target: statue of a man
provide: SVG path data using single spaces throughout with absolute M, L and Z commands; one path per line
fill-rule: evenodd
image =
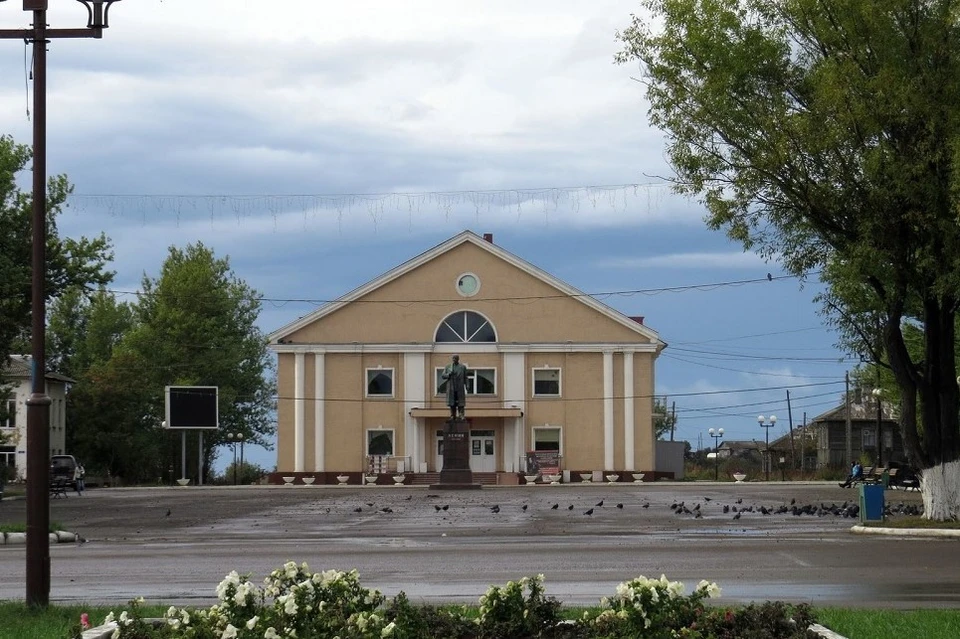
M 452 363 L 447 365 L 441 375 L 441 378 L 447 382 L 446 390 L 447 404 L 450 409 L 450 415 L 451 419 L 464 418 L 465 412 L 466 383 L 467 375 L 467 367 L 459 362 L 459 355 L 452 355 Z

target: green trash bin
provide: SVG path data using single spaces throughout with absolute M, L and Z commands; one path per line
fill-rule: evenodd
M 871 484 L 861 483 L 859 486 L 859 514 L 861 523 L 879 521 L 884 521 L 884 486 L 881 484 Z

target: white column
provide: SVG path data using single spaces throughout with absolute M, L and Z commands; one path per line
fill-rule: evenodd
M 294 402 L 294 472 L 304 472 L 304 439 L 305 425 L 304 421 L 305 371 L 304 352 L 295 352 L 294 391 L 295 395 Z
M 525 353 L 504 353 L 503 358 L 503 367 L 502 394 L 504 408 L 518 408 L 525 413 L 525 391 L 528 372 L 525 368 Z M 503 469 L 508 472 L 522 470 L 518 467 L 520 455 L 524 452 L 524 426 L 525 420 L 521 417 L 513 420 L 512 427 L 508 428 L 504 423 L 504 444 Z
M 603 353 L 603 425 L 604 447 L 604 471 L 614 470 L 614 375 L 613 352 L 606 349 Z
M 314 423 L 315 427 L 314 438 L 314 470 L 322 473 L 325 469 L 325 359 L 324 353 L 314 353 L 315 363 L 314 414 Z
M 404 353 L 403 357 L 404 419 L 404 454 L 409 457 L 411 466 L 410 472 L 419 472 L 419 464 L 423 461 L 420 443 L 421 441 L 418 431 L 423 430 L 423 426 L 409 413 L 413 407 L 424 407 L 427 400 L 427 392 L 425 380 L 426 355 L 422 353 Z
M 624 432 L 624 471 L 635 471 L 635 408 L 634 397 L 635 393 L 634 384 L 634 352 L 623 352 L 623 358 Z

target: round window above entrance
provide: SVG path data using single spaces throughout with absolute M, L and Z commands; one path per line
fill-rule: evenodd
M 456 285 L 457 292 L 464 297 L 470 297 L 475 295 L 480 289 L 480 282 L 478 277 L 472 273 L 464 273 L 458 277 Z

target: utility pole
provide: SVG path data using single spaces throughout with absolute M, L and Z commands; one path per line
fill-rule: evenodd
M 791 453 L 791 466 L 794 470 L 796 467 L 796 461 L 794 437 L 794 432 L 792 418 L 792 412 L 789 388 L 786 392 L 788 412 L 788 421 L 790 433 Z
M 49 40 L 61 38 L 101 38 L 103 30 L 108 27 L 109 6 L 117 0 L 79 0 L 88 10 L 87 28 L 65 29 L 46 28 L 48 0 L 23 0 L 23 11 L 32 12 L 33 27 L 25 29 L 0 29 L 0 39 L 14 39 L 33 44 L 33 67 L 34 89 L 33 113 L 32 204 L 31 354 L 32 376 L 31 394 L 27 403 L 26 603 L 33 607 L 45 607 L 49 602 L 50 580 L 49 529 L 49 410 L 52 401 L 46 392 L 45 330 L 46 310 L 45 296 L 47 227 L 46 222 L 46 45 Z
M 845 464 L 848 469 L 852 463 L 852 425 L 850 409 L 849 374 L 849 371 L 845 375 L 845 396 L 844 400 L 845 414 Z

